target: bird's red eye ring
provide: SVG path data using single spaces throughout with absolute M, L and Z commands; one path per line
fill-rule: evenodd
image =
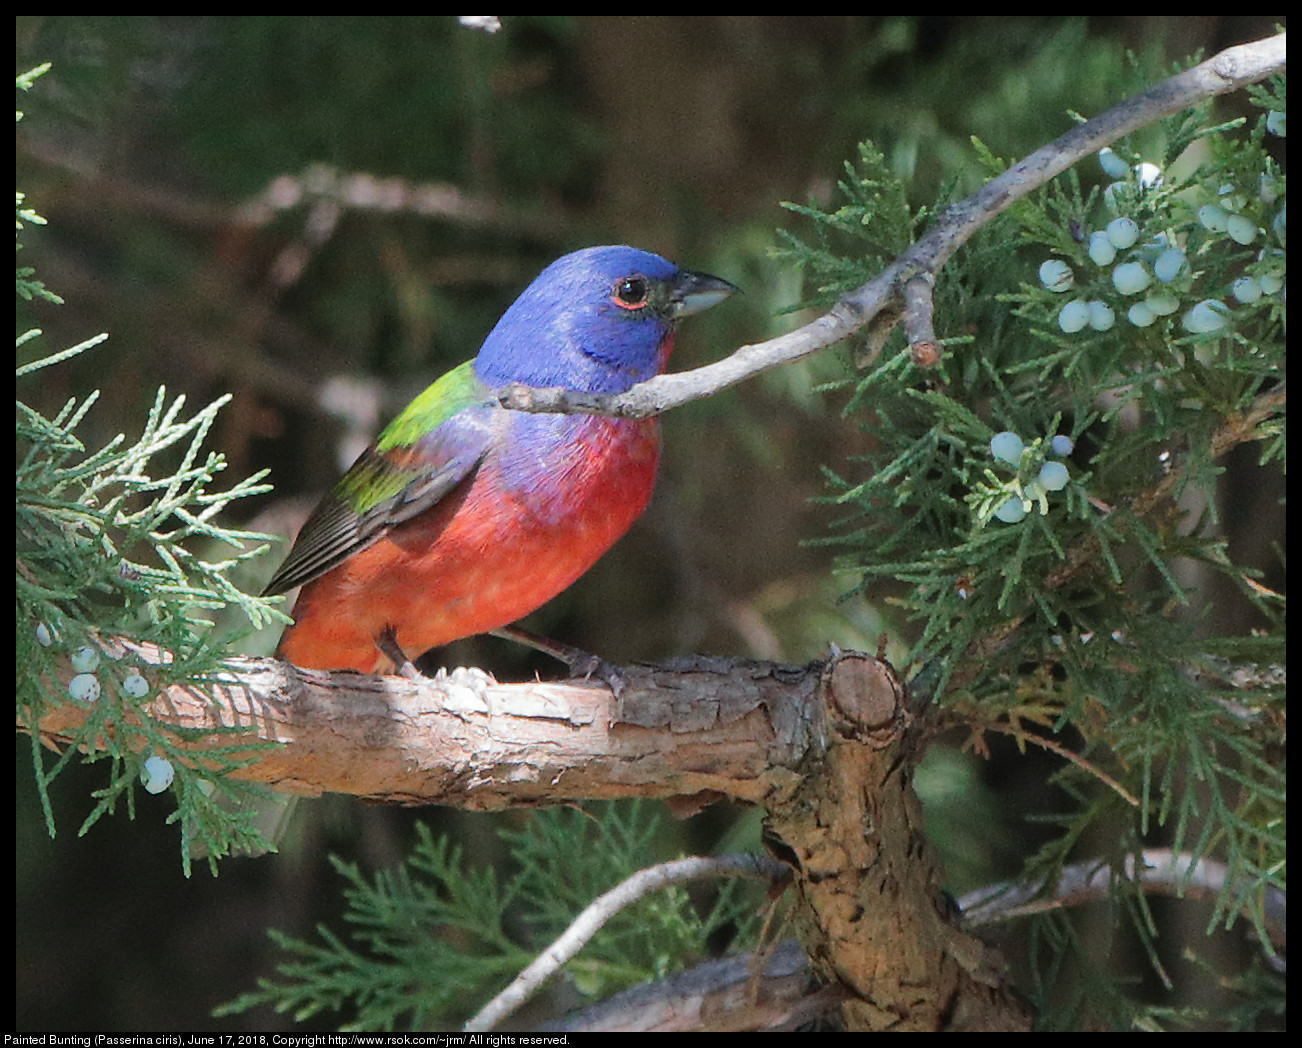
M 640 310 L 648 304 L 650 292 L 650 283 L 646 277 L 635 275 L 623 278 L 617 282 L 612 289 L 611 298 L 615 305 L 630 311 Z

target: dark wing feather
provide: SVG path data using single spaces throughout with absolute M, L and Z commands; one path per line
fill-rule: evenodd
M 383 452 L 369 447 L 328 494 L 305 523 L 287 559 L 268 584 L 263 595 L 275 595 L 311 581 L 382 538 L 394 526 L 430 508 L 474 473 L 491 446 L 493 415 L 502 410 L 481 404 L 462 410 L 445 419 L 411 446 L 394 446 Z

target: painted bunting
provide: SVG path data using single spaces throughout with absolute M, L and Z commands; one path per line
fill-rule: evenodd
M 492 391 L 511 382 L 592 392 L 620 392 L 661 372 L 674 345 L 675 320 L 715 305 L 737 289 L 723 279 L 678 268 L 659 256 L 624 246 L 606 246 L 569 253 L 547 267 L 506 311 L 472 360 L 450 370 L 415 399 L 356 461 L 309 518 L 265 594 L 303 586 L 276 652 L 299 667 L 375 672 L 403 653 L 412 657 L 460 638 L 505 627 L 567 588 L 624 533 L 647 506 L 655 479 L 659 448 L 659 422 L 579 415 L 525 413 L 500 407 Z

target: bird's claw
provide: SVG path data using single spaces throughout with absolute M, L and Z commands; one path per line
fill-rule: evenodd
M 627 686 L 627 679 L 619 668 L 594 654 L 576 650 L 565 662 L 572 677 L 588 680 L 596 679 L 606 684 L 617 699 Z

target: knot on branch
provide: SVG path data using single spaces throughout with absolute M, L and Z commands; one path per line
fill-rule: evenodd
M 905 703 L 905 690 L 893 667 L 883 660 L 856 652 L 843 652 L 834 656 L 825 669 L 824 676 L 832 727 L 843 736 L 861 741 L 879 749 L 898 741 L 912 720 Z

